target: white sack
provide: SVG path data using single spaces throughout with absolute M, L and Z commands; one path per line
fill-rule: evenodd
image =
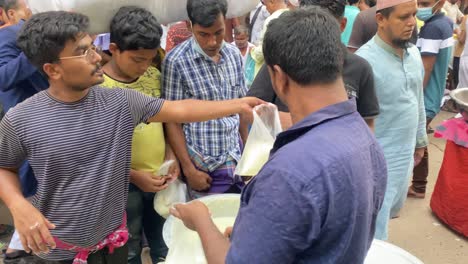
M 128 5 L 138 6 L 149 10 L 158 20 L 161 24 L 165 24 L 179 21 L 187 19 L 186 4 L 187 0 L 96 0 L 29 0 L 29 5 L 33 13 L 49 11 L 72 11 L 84 14 L 90 17 L 91 22 L 90 29 L 90 33 L 104 33 L 109 32 L 109 27 L 111 19 L 120 7 Z M 260 0 L 227 0 L 228 4 L 227 18 L 242 16 L 254 9 Z

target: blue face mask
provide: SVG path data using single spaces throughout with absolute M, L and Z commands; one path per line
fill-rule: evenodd
M 419 20 L 423 21 L 427 21 L 428 20 L 434 15 L 432 10 L 439 2 L 438 0 L 432 7 L 418 8 L 418 10 L 416 16 Z
M 426 21 L 430 19 L 433 15 L 432 11 L 432 7 L 427 7 L 425 8 L 418 8 L 418 10 L 416 16 L 419 20 L 424 21 Z
M 200 46 L 194 35 L 193 37 L 193 47 L 195 50 L 197 52 L 203 56 L 207 59 L 211 59 L 211 57 L 205 53 L 201 47 Z M 221 49 L 225 46 L 225 42 L 224 39 L 221 45 Z
M 207 59 L 211 59 L 211 57 L 205 53 L 197 41 L 195 36 L 193 36 L 193 47 L 195 50 L 197 52 L 203 56 Z M 224 48 L 225 44 L 225 43 L 224 39 L 221 45 L 221 49 Z M 190 20 L 190 27 L 193 28 L 192 22 Z

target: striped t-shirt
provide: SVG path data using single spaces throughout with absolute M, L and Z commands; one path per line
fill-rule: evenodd
M 93 246 L 115 230 L 122 222 L 127 199 L 131 152 L 131 144 L 134 127 L 138 124 L 146 121 L 160 111 L 164 100 L 147 96 L 129 89 L 108 89 L 93 86 L 85 98 L 73 103 L 60 102 L 49 95 L 47 91 L 40 92 L 9 111 L 0 124 L 0 168 L 17 168 L 25 159 L 29 160 L 38 182 L 37 194 L 32 197 L 32 204 L 48 219 L 56 225 L 56 229 L 51 230 L 52 234 L 65 242 L 82 247 Z M 56 249 L 41 257 L 51 260 L 73 259 L 75 253 Z
M 447 74 L 449 65 L 452 55 L 452 51 L 454 43 L 453 37 L 453 24 L 451 20 L 443 14 L 436 14 L 424 23 L 426 24 L 421 29 L 417 43 L 417 47 L 418 47 L 422 56 L 436 56 L 436 60 L 433 67 L 429 81 L 424 90 L 424 100 L 426 112 L 426 116 L 429 118 L 434 118 L 439 113 L 441 101 L 444 93 Z

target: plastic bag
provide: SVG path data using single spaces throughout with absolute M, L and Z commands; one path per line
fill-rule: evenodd
M 29 0 L 29 5 L 33 13 L 49 11 L 73 11 L 87 15 L 90 19 L 90 33 L 104 33 L 109 32 L 109 27 L 111 19 L 120 7 L 129 5 L 142 7 L 153 13 L 160 23 L 165 24 L 185 20 L 187 19 L 186 5 L 187 1 L 183 0 L 174 1 L 168 0 L 88 0 Z M 242 16 L 254 9 L 258 3 L 258 0 L 228 0 L 228 10 L 227 17 L 229 18 Z
M 186 184 L 182 182 L 178 179 L 176 179 L 172 182 L 171 182 L 167 188 L 157 193 L 154 199 L 154 208 L 157 213 L 166 219 L 170 215 L 169 210 L 174 204 L 181 203 L 185 203 L 186 201 L 187 189 Z M 159 176 L 164 176 L 168 174 L 170 166 L 175 162 L 171 160 L 161 165 L 160 169 L 157 174 Z
M 267 161 L 268 161 L 270 152 L 273 147 L 276 137 L 282 130 L 282 129 L 279 117 L 279 113 L 276 106 L 272 104 L 268 104 L 255 107 L 253 112 L 254 120 L 240 161 L 237 166 L 235 172 L 236 175 L 245 176 L 255 176 Z

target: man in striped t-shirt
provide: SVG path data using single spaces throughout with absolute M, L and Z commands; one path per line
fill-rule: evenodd
M 258 99 L 250 98 L 213 102 L 190 100 L 172 102 L 150 97 L 128 89 L 105 89 L 98 86 L 103 80 L 103 73 L 99 63 L 101 59 L 92 44 L 92 40 L 87 32 L 89 20 L 86 16 L 77 13 L 61 12 L 47 12 L 35 15 L 27 22 L 19 33 L 18 44 L 31 62 L 49 78 L 50 87 L 11 109 L 0 123 L 0 197 L 11 211 L 23 245 L 27 251 L 32 251 L 38 255 L 34 263 L 72 263 L 74 258 L 81 263 L 105 263 L 119 264 L 127 262 L 126 242 L 127 237 L 124 214 L 128 192 L 132 134 L 136 125 L 143 122 L 187 122 L 202 121 L 240 113 L 249 113 L 252 107 L 261 103 Z M 30 204 L 21 193 L 17 172 L 18 167 L 26 158 L 30 163 L 38 182 L 37 191 Z
M 443 6 L 445 1 L 439 0 L 418 0 L 418 11 L 416 16 L 425 23 L 420 32 L 417 44 L 421 54 L 425 72 L 424 77 L 424 100 L 427 123 L 427 128 L 435 116 L 439 113 L 442 98 L 444 94 L 449 63 L 451 59 L 454 42 L 452 37 L 453 33 L 453 22 L 441 12 Z M 424 198 L 426 189 L 428 172 L 428 164 L 429 160 L 427 146 L 420 164 L 414 168 L 412 185 L 409 187 L 408 196 L 419 198 Z

